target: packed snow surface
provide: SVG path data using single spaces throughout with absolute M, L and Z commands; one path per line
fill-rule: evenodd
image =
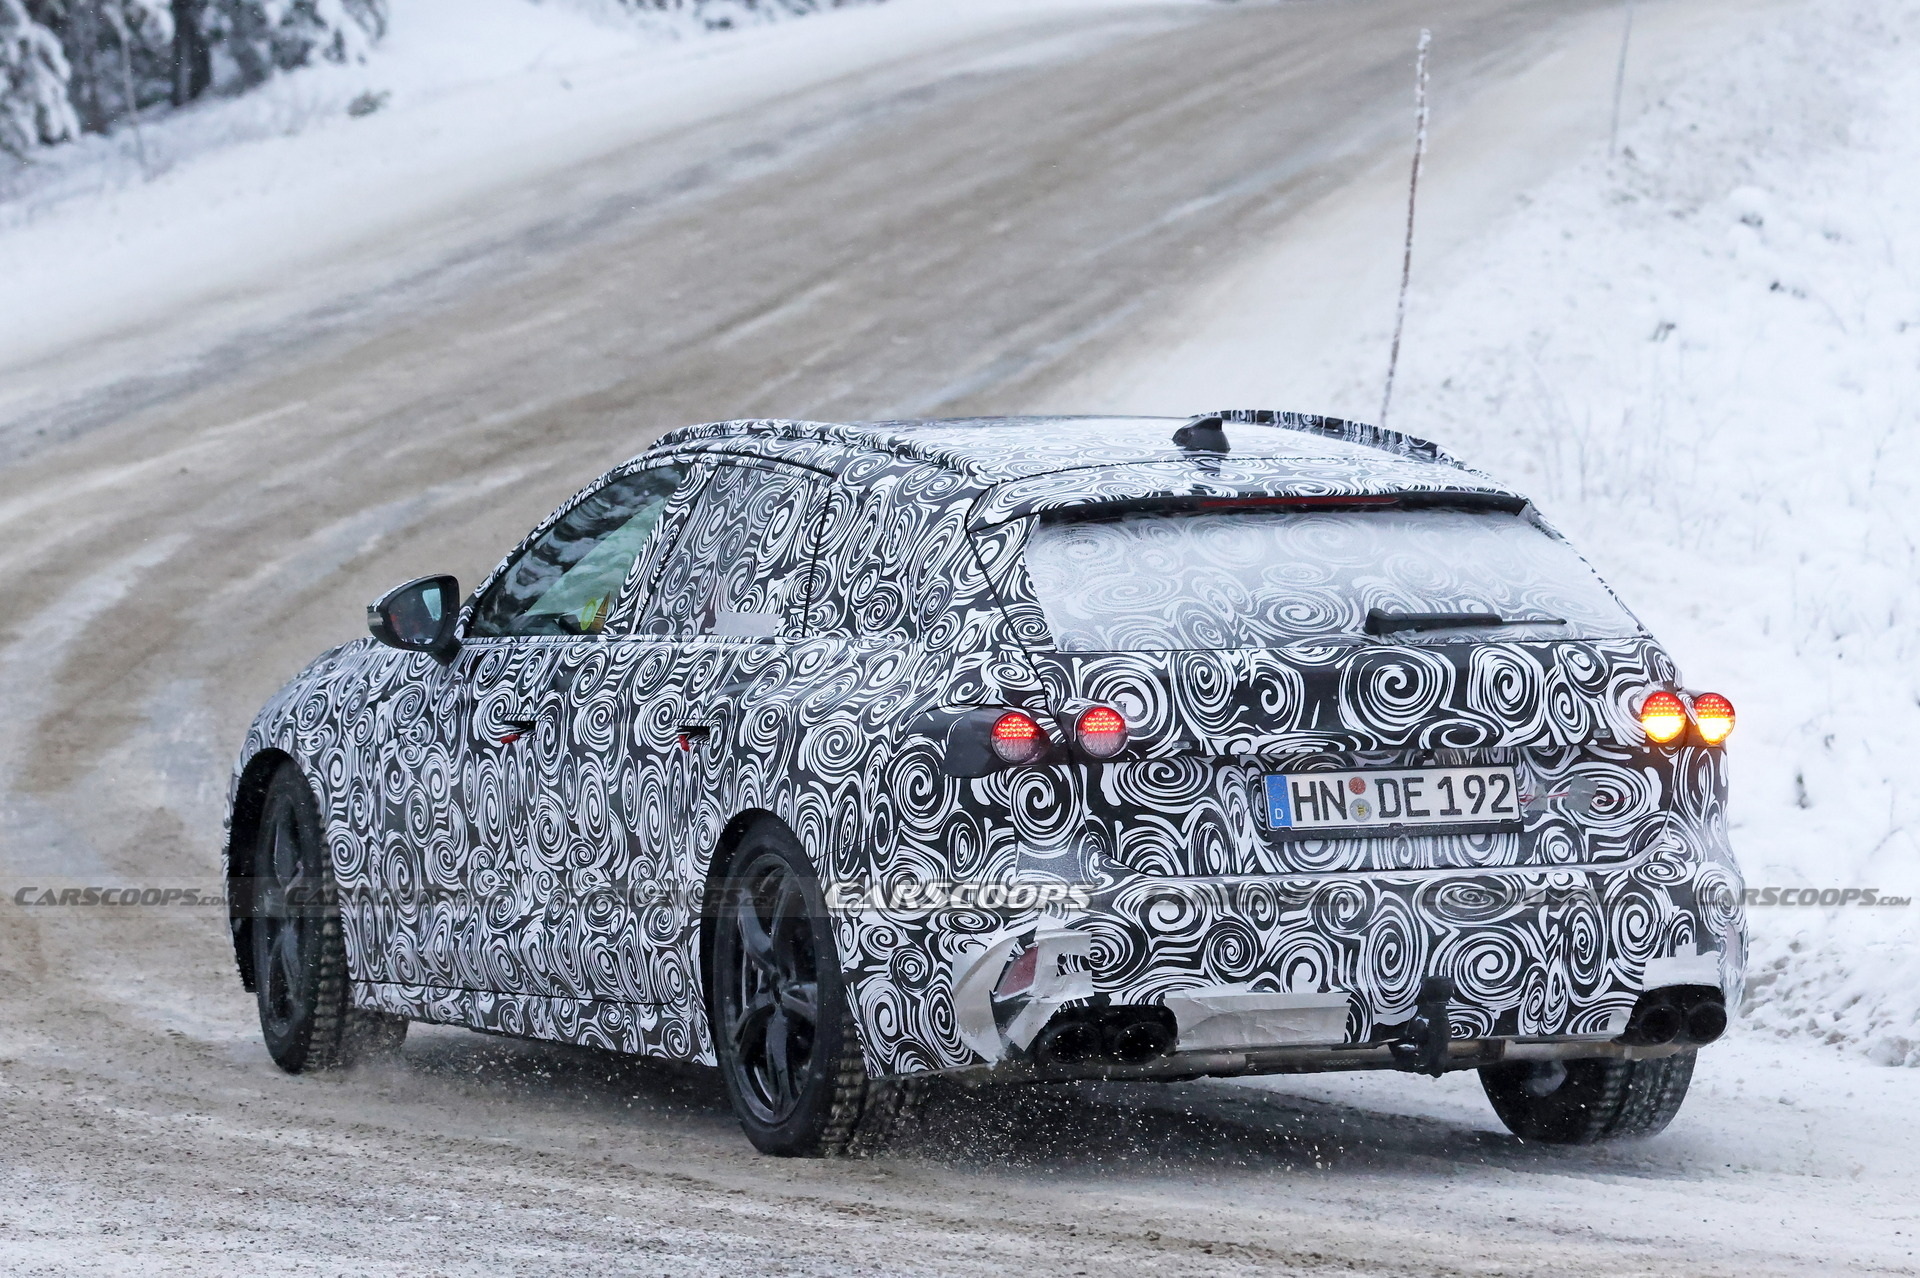
M 0 913 L 0 1115 L 14 1138 L 0 1172 L 0 1257 L 11 1271 L 204 1269 L 244 1250 L 254 1270 L 553 1271 L 557 1257 L 609 1270 L 839 1272 L 1705 1272 L 1914 1271 L 1916 1079 L 1920 989 L 1913 906 L 1754 906 L 1753 1006 L 1727 1042 L 1702 1054 L 1691 1100 L 1662 1138 L 1595 1149 L 1549 1149 L 1501 1136 L 1472 1076 L 1341 1075 L 1152 1087 L 1102 1086 L 961 1098 L 893 1159 L 796 1163 L 751 1156 L 711 1072 L 421 1026 L 398 1067 L 289 1080 L 269 1064 L 210 917 L 116 920 Z M 1734 836 L 1754 887 L 1915 893 L 1915 803 L 1902 787 L 1917 734 L 1915 443 L 1908 430 L 1920 337 L 1920 131 L 1914 17 L 1885 0 L 1640 0 L 1621 152 L 1605 149 L 1619 11 L 1587 14 L 1583 50 L 1488 82 L 1483 98 L 1438 97 L 1409 328 L 1391 424 L 1428 435 L 1534 494 L 1675 652 L 1692 683 L 1736 700 Z M 257 96 L 195 107 L 148 131 L 149 178 L 122 136 L 63 151 L 0 202 L 0 417 L 32 359 L 121 328 L 201 322 L 227 292 L 278 289 L 301 271 L 343 276 L 397 229 L 491 203 L 663 131 L 904 55 L 967 66 L 969 34 L 1097 0 L 908 0 L 745 33 L 677 41 L 521 0 L 397 0 L 393 41 L 365 65 L 291 75 Z M 103 697 L 152 717 L 90 763 L 113 789 L 45 794 L 20 785 L 6 795 L 13 869 L 211 864 L 210 816 L 182 843 L 162 795 L 217 808 L 220 777 L 197 668 L 111 627 L 144 575 L 177 592 L 179 550 L 208 525 L 255 529 L 222 505 L 242 490 L 302 485 L 324 514 L 265 547 L 263 577 L 293 561 L 359 554 L 389 509 L 324 505 L 334 436 L 309 424 L 320 451 L 271 465 L 238 454 L 303 406 L 278 402 L 249 417 L 213 393 L 212 429 L 170 421 L 153 457 L 48 446 L 12 501 L 25 600 L 1 668 L 20 776 L 46 739 L 61 674 L 98 639 L 160 666 Z M 1288 241 L 1235 260 L 1115 360 L 1024 408 L 1177 413 L 1242 404 L 1376 416 L 1398 273 L 1406 164 L 1398 157 L 1288 220 Z M 153 809 L 108 856 L 74 833 L 93 795 Z M 89 543 L 40 511 L 102 512 L 128 525 Z M 1070 30 L 1045 49 L 1012 40 L 1001 67 L 1086 54 Z M 287 653 L 341 609 L 287 614 Z M 43 563 L 30 556 L 63 538 L 98 554 Z M 345 113 L 363 93 L 389 95 L 371 115 Z M 211 547 L 211 573 L 253 552 Z M 1436 18 L 1434 58 L 1461 57 Z
M 145 127 L 38 152 L 33 166 L 0 174 L 0 369 L 101 334 L 160 324 L 199 301 L 279 283 L 317 262 L 331 266 L 371 255 L 400 228 L 467 207 L 481 213 L 494 192 L 537 185 L 537 179 L 661 132 L 1054 12 L 1131 7 L 1147 0 L 896 0 L 829 11 L 805 20 L 706 32 L 663 19 L 637 22 L 591 0 L 540 4 L 527 0 L 395 0 L 388 35 L 363 63 L 316 66 L 280 76 L 239 98 L 204 101 Z

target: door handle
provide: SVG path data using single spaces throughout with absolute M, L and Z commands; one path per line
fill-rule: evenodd
M 535 730 L 542 718 L 547 716 L 528 707 L 510 707 L 496 715 L 490 716 L 494 739 L 501 745 L 512 744 Z
M 690 752 L 696 743 L 704 745 L 712 736 L 713 726 L 709 723 L 696 723 L 679 724 L 677 744 L 681 752 Z

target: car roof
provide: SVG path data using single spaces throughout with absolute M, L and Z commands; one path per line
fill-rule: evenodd
M 1424 492 L 1475 494 L 1524 501 L 1523 497 L 1466 466 L 1428 440 L 1372 426 L 1319 416 L 1258 410 L 1236 410 L 1194 417 L 1024 416 L 834 423 L 777 419 L 740 420 L 690 427 L 664 435 L 655 447 L 747 453 L 800 461 L 836 471 L 855 454 L 889 453 L 905 461 L 942 466 L 996 492 L 990 503 L 1005 517 L 1110 492 L 1115 496 L 1146 496 L 1193 491 L 1195 478 L 1206 491 L 1323 495 Z M 1174 443 L 1175 432 L 1193 422 L 1217 424 L 1227 438 L 1227 453 L 1192 451 Z

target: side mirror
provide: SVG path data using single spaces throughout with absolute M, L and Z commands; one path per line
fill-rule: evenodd
M 456 578 L 442 575 L 419 578 L 394 588 L 367 608 L 368 627 L 372 635 L 383 644 L 402 650 L 428 652 L 443 660 L 449 660 L 459 645 L 454 633 L 459 611 L 459 586 Z

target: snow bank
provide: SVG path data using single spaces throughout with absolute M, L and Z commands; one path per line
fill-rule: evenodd
M 1733 752 L 1735 845 L 1753 888 L 1875 889 L 1878 897 L 1920 898 L 1920 429 L 1920 13 L 1893 0 L 1808 0 L 1761 10 L 1741 5 L 1705 49 L 1649 85 L 1662 20 L 1685 6 L 1642 3 L 1633 74 L 1652 103 L 1624 124 L 1619 157 L 1606 156 L 1606 115 L 1596 109 L 1590 149 L 1458 247 L 1436 253 L 1427 220 L 1391 425 L 1423 434 L 1533 494 L 1674 651 L 1691 686 L 1730 694 L 1741 714 Z M 1762 1030 L 1846 1044 L 1882 1061 L 1920 1065 L 1920 904 L 1864 906 L 1856 895 L 1846 906 L 1754 904 L 1751 1019 Z M 1383 271 L 1336 299 L 1364 320 L 1275 356 L 1273 334 L 1298 335 L 1300 307 L 1318 299 L 1298 264 L 1289 278 L 1250 269 L 1266 297 L 1224 286 L 1207 303 L 1230 312 L 1136 379 L 1127 408 L 1167 410 L 1172 387 L 1192 408 L 1251 402 L 1373 419 L 1379 411 L 1392 305 Z M 1380 218 L 1379 258 L 1399 263 L 1389 217 Z M 1443 116 L 1434 161 L 1449 162 Z M 1405 160 L 1392 165 L 1404 201 Z
M 1585 548 L 1677 654 L 1692 686 L 1727 691 L 1740 708 L 1733 838 L 1752 887 L 1856 889 L 1910 900 L 1920 885 L 1920 431 L 1920 23 L 1909 5 L 1839 1 L 1805 6 L 1696 68 L 1626 130 L 1617 162 L 1597 156 L 1546 187 L 1446 272 L 1446 283 L 1420 302 L 1398 420 L 1523 483 Z M 1755 968 L 1750 1012 L 1759 1027 L 1859 1046 L 1885 1062 L 1920 1062 L 1920 907 L 1858 905 L 1753 905 Z

